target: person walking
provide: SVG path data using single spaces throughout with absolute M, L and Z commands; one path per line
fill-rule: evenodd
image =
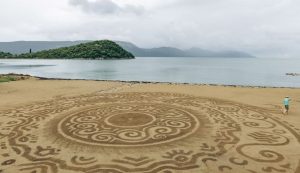
M 289 103 L 291 99 L 290 100 L 289 96 L 286 96 L 283 101 L 284 107 L 284 114 L 287 114 L 288 116 L 289 107 Z

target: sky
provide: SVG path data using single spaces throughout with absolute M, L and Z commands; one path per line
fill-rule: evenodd
M 233 50 L 244 51 L 259 57 L 300 57 L 300 0 L 295 0 L 25 0 L 0 0 L 0 42 L 21 40 L 32 41 L 40 40 L 53 41 L 91 40 L 108 39 L 132 42 L 140 47 L 150 48 L 152 47 L 169 46 L 185 49 L 196 47 L 217 50 Z

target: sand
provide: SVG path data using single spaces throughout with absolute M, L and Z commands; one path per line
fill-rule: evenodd
M 30 79 L 5 83 L 0 83 L 0 171 L 9 173 L 22 172 L 109 172 L 162 172 L 166 173 L 177 172 L 239 172 L 300 172 L 300 89 L 284 88 L 267 88 L 216 86 L 180 84 L 163 84 L 70 80 L 40 80 L 35 77 Z M 282 100 L 287 94 L 292 99 L 289 115 L 282 115 Z

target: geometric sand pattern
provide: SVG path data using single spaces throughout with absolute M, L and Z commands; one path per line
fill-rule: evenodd
M 257 107 L 221 100 L 180 94 L 166 93 L 133 93 L 121 93 L 105 94 L 95 93 L 72 97 L 60 97 L 52 100 L 24 106 L 19 108 L 0 112 L 0 172 L 61 173 L 77 172 L 92 173 L 110 173 L 133 172 L 155 173 L 190 172 L 229 172 L 250 173 L 273 172 L 300 172 L 300 135 L 294 127 L 274 117 L 271 112 Z

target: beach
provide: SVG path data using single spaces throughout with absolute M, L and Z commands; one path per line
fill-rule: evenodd
M 269 172 L 277 170 L 284 172 L 300 172 L 300 88 L 276 88 L 208 85 L 164 83 L 153 83 L 110 81 L 72 80 L 40 79 L 31 76 L 30 79 L 0 83 L 0 142 L 1 146 L 0 157 L 0 170 L 5 173 L 38 171 L 45 172 L 160 172 L 168 173 L 174 172 L 240 172 Z M 289 115 L 282 115 L 282 101 L 285 96 L 289 96 L 291 100 Z

